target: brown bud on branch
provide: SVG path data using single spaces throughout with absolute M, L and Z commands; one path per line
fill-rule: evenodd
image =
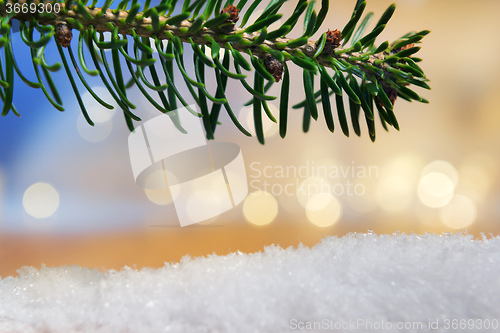
M 64 47 L 65 47 L 69 46 L 73 36 L 72 33 L 71 29 L 66 22 L 58 22 L 55 27 L 55 38 L 60 45 Z

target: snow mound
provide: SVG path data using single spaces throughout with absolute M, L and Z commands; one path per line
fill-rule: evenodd
M 500 331 L 500 237 L 478 240 L 466 235 L 394 235 L 352 234 L 341 238 L 329 236 L 312 248 L 304 247 L 283 249 L 278 246 L 268 246 L 263 252 L 250 254 L 235 253 L 223 256 L 214 255 L 193 259 L 185 256 L 179 264 L 167 264 L 162 268 L 137 270 L 126 267 L 119 271 L 106 272 L 74 266 L 36 269 L 24 266 L 18 278 L 8 277 L 0 280 L 0 332 L 280 332 L 293 330 L 322 331 L 432 332 L 465 331 L 458 326 L 454 331 L 450 325 L 468 323 L 470 331 Z

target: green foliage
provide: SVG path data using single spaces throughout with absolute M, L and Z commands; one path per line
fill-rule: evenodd
M 253 105 L 256 135 L 260 143 L 265 143 L 262 121 L 264 116 L 277 122 L 267 103 L 278 98 L 267 93 L 273 84 L 281 84 L 279 104 L 281 138 L 286 136 L 289 109 L 291 73 L 286 62 L 290 61 L 301 69 L 305 99 L 291 108 L 303 110 L 303 130 L 308 131 L 311 121 L 319 119 L 319 103 L 328 129 L 333 133 L 337 121 L 344 135 L 349 136 L 350 129 L 344 100 L 349 107 L 351 128 L 356 135 L 361 136 L 360 115 L 362 110 L 371 140 L 375 140 L 375 118 L 387 131 L 389 126 L 400 130 L 393 110 L 396 98 L 427 103 L 411 86 L 429 89 L 426 76 L 418 63 L 422 60 L 413 56 L 421 49 L 417 45 L 429 31 L 408 33 L 394 43 L 384 42 L 376 46 L 374 41 L 384 30 L 395 10 L 394 3 L 385 11 L 372 29 L 368 29 L 374 13 L 363 15 L 367 6 L 366 1 L 357 0 L 352 14 L 345 25 L 333 31 L 320 31 L 329 10 L 329 0 L 322 0 L 317 14 L 315 1 L 298 0 L 289 18 L 279 12 L 287 0 L 271 0 L 254 22 L 249 21 L 262 0 L 241 0 L 233 5 L 233 1 L 211 0 L 185 0 L 182 5 L 176 0 L 161 0 L 157 6 L 150 8 L 150 0 L 141 5 L 135 0 L 122 0 L 111 10 L 112 0 L 106 0 L 102 8 L 95 8 L 97 1 L 54 0 L 50 2 L 7 0 L 0 0 L 0 96 L 3 116 L 10 112 L 19 115 L 13 103 L 15 78 L 19 78 L 30 87 L 42 90 L 50 103 L 58 110 L 64 110 L 61 99 L 50 73 L 64 68 L 87 123 L 93 125 L 80 96 L 82 88 L 89 91 L 95 100 L 108 109 L 113 107 L 94 93 L 87 82 L 85 76 L 98 76 L 116 103 L 122 110 L 128 127 L 132 131 L 140 119 L 133 111 L 136 107 L 127 96 L 127 89 L 135 85 L 153 107 L 168 115 L 181 131 L 182 127 L 174 111 L 179 103 L 187 108 L 192 98 L 202 113 L 187 109 L 201 117 L 209 139 L 213 139 L 222 107 L 241 133 L 251 135 L 239 122 L 231 108 L 227 93 L 228 81 L 239 81 L 252 98 L 247 105 Z M 19 69 L 12 44 L 12 24 L 14 20 L 20 21 L 20 38 L 29 48 L 36 80 L 31 80 Z M 54 39 L 62 62 L 48 65 L 44 51 Z M 298 24 L 303 15 L 301 36 L 292 40 L 286 37 Z M 193 71 L 185 67 L 185 46 L 191 46 Z M 209 91 L 212 83 L 207 81 L 207 71 L 213 71 L 215 78 L 215 94 Z M 191 97 L 182 96 L 178 87 L 181 77 Z M 269 27 L 280 19 L 284 21 L 275 30 Z M 318 41 L 310 40 L 319 30 L 322 34 Z M 78 41 L 72 41 L 72 31 L 78 31 Z M 77 43 L 77 57 L 71 48 Z M 156 93 L 160 100 L 159 104 L 151 95 Z M 332 111 L 332 97 L 338 112 Z M 319 81 L 319 89 L 315 90 L 315 81 Z M 76 83 L 75 73 L 82 85 Z M 111 37 L 105 38 L 105 32 L 109 32 Z M 247 76 L 253 72 L 253 80 Z

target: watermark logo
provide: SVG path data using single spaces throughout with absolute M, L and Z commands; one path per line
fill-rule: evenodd
M 374 165 L 358 165 L 353 160 L 351 164 L 343 165 L 334 165 L 318 164 L 314 161 L 307 160 L 303 165 L 265 165 L 257 161 L 250 164 L 250 181 L 249 185 L 251 190 L 259 190 L 267 192 L 275 196 L 295 196 L 306 201 L 315 196 L 321 194 L 329 194 L 335 197 L 341 197 L 364 196 L 366 192 L 366 187 L 363 181 L 370 179 L 378 178 L 378 167 Z
M 207 143 L 200 117 L 193 115 L 187 108 L 181 108 L 166 115 L 161 115 L 145 122 L 139 126 L 129 135 L 128 144 L 132 170 L 136 184 L 144 188 L 155 189 L 169 189 L 172 195 L 175 208 L 181 226 L 191 225 L 217 216 L 241 203 L 246 197 L 248 193 L 247 177 L 241 150 L 236 144 L 225 142 L 217 142 Z M 195 106 L 191 104 L 190 109 L 195 110 Z

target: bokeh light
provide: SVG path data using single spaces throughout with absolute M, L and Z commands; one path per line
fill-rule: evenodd
M 434 172 L 441 173 L 447 176 L 453 183 L 455 187 L 457 186 L 458 182 L 458 173 L 455 167 L 450 163 L 446 161 L 441 160 L 437 160 L 430 163 L 426 166 L 425 167 L 422 172 L 422 176 L 424 176 L 430 173 Z
M 79 114 L 77 121 L 77 130 L 81 137 L 87 141 L 95 143 L 100 142 L 106 139 L 110 135 L 113 126 L 111 121 L 107 121 L 102 123 L 95 123 L 94 126 L 90 126 L 83 116 L 84 115 Z
M 161 206 L 171 204 L 179 194 L 179 191 L 177 187 L 171 188 L 167 188 L 167 182 L 166 171 L 160 170 L 156 170 L 150 174 L 147 178 L 145 182 L 145 187 L 144 191 L 148 199 L 152 202 L 156 204 Z M 169 179 L 176 180 L 175 176 L 169 172 Z
M 165 189 L 144 189 L 144 191 L 148 199 L 152 202 L 158 205 L 162 206 L 170 204 L 174 201 L 173 200 L 169 190 Z
M 110 134 L 113 127 L 112 118 L 116 112 L 116 104 L 110 95 L 107 89 L 99 86 L 92 87 L 93 91 L 104 101 L 114 107 L 114 109 L 107 109 L 95 100 L 89 92 L 83 93 L 81 97 L 86 107 L 87 112 L 90 118 L 93 122 L 95 126 L 90 126 L 89 124 L 82 114 L 79 114 L 77 121 L 77 131 L 82 138 L 89 142 L 99 142 L 105 140 Z
M 262 121 L 264 134 L 266 138 L 270 138 L 277 135 L 279 131 L 279 111 L 277 107 L 272 103 L 268 103 L 269 108 L 271 112 L 276 119 L 278 123 L 275 123 L 269 119 L 269 118 L 265 113 L 262 109 Z M 242 124 L 245 124 L 245 128 L 254 136 L 256 135 L 254 122 L 253 111 L 253 106 L 247 106 L 242 108 L 239 114 L 239 119 Z
M 325 193 L 331 194 L 331 187 L 329 183 L 325 179 L 318 177 L 312 176 L 314 177 L 309 177 L 303 180 L 299 185 L 297 189 L 296 196 L 297 194 L 297 199 L 302 207 L 306 208 L 310 198 L 318 194 Z
M 395 157 L 390 159 L 388 163 L 384 165 L 381 171 L 382 177 L 394 176 L 398 176 L 406 179 L 411 182 L 416 182 L 419 176 L 424 165 L 423 157 L 417 154 L 409 152 L 411 153 L 404 153 Z
M 256 191 L 248 195 L 244 202 L 243 207 L 243 213 L 247 221 L 253 224 L 258 225 L 265 225 L 271 223 L 276 217 L 278 213 L 278 203 L 276 199 L 270 193 L 263 191 Z
M 454 192 L 455 187 L 453 181 L 446 175 L 442 173 L 438 172 L 432 172 L 423 176 L 420 180 L 418 187 L 418 193 L 419 197 L 423 204 L 430 207 L 435 208 L 441 207 L 445 205 L 452 199 Z
M 23 198 L 23 205 L 26 212 L 30 215 L 36 218 L 46 218 L 52 216 L 57 210 L 59 206 L 59 195 L 57 191 L 50 184 L 46 183 L 35 183 L 28 188 L 25 192 Z
M 93 86 L 92 89 L 96 95 L 100 97 L 103 101 L 112 106 L 113 106 L 113 109 L 108 109 L 103 106 L 87 91 L 83 92 L 81 96 L 83 102 L 86 107 L 87 113 L 94 123 L 104 123 L 110 121 L 115 114 L 116 113 L 117 105 L 107 89 L 107 88 L 99 86 Z
M 414 197 L 414 190 L 418 183 L 421 171 L 424 166 L 424 162 L 422 157 L 416 153 L 408 152 L 399 155 L 391 159 L 381 168 L 380 177 L 374 194 L 378 206 L 383 210 L 390 213 L 396 213 L 405 211 L 412 204 Z
M 328 227 L 333 225 L 338 222 L 342 214 L 342 208 L 339 202 L 332 194 L 328 193 L 321 193 L 311 197 L 308 201 L 306 207 L 306 215 L 308 220 L 313 224 L 320 227 Z
M 471 225 L 475 222 L 477 215 L 477 209 L 476 205 L 472 200 L 465 196 L 461 195 L 456 195 L 446 206 L 442 207 L 439 211 L 439 216 L 442 223 L 451 228 L 456 229 L 463 229 Z

